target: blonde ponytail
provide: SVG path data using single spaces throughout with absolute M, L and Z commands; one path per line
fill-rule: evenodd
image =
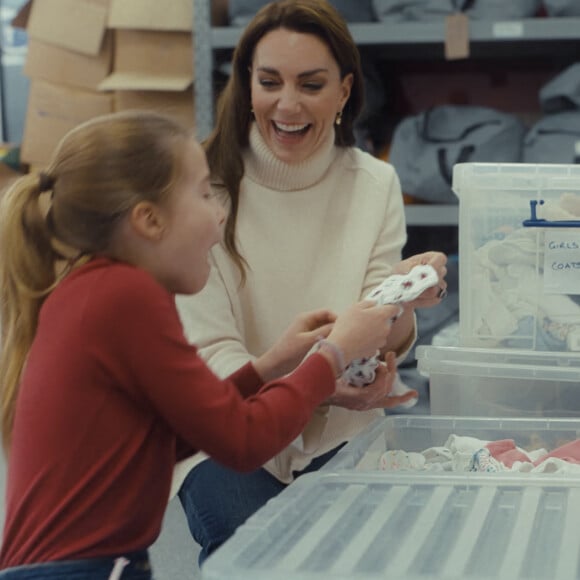
M 27 175 L 17 180 L 5 194 L 0 203 L 0 322 L 1 326 L 0 359 L 0 418 L 2 425 L 1 431 L 5 450 L 9 448 L 20 379 L 25 362 L 36 331 L 40 307 L 56 282 L 55 265 L 58 256 L 51 246 L 51 235 L 44 212 L 41 207 L 41 180 L 38 175 Z

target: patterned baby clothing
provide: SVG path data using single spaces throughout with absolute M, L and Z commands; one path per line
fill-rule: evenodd
M 392 275 L 387 278 L 367 295 L 366 299 L 375 301 L 380 305 L 405 303 L 414 300 L 429 288 L 438 284 L 439 279 L 436 271 L 431 265 L 417 265 L 407 275 Z M 375 371 L 379 364 L 378 352 L 372 357 L 358 359 L 351 362 L 344 371 L 343 378 L 350 384 L 361 387 L 372 383 L 375 378 Z M 397 373 L 390 396 L 398 396 L 402 395 L 410 390 L 400 379 Z M 410 402 L 410 407 L 416 403 L 416 399 Z

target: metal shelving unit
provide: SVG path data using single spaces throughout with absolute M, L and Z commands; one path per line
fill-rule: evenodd
M 407 226 L 435 226 L 458 225 L 458 205 L 446 204 L 427 204 L 423 205 L 419 204 L 415 205 L 405 205 L 405 215 Z
M 213 67 L 214 62 L 213 53 L 214 48 L 213 43 L 211 21 L 211 0 L 193 0 L 193 46 L 194 74 L 195 78 L 194 87 L 194 100 L 197 137 L 201 140 L 208 136 L 213 126 L 214 122 Z
M 470 21 L 470 38 L 472 43 L 501 43 L 551 41 L 573 40 L 580 41 L 580 18 L 532 18 L 515 21 L 500 22 L 482 21 Z M 385 23 L 354 23 L 349 25 L 354 40 L 360 45 L 425 44 L 443 44 L 445 36 L 445 23 L 441 22 L 416 22 L 389 24 Z M 232 27 L 216 27 L 211 30 L 211 41 L 214 49 L 227 49 L 235 46 L 243 29 Z
M 580 18 L 533 18 L 506 22 L 473 21 L 469 24 L 472 51 L 485 56 L 511 55 L 519 51 L 530 55 L 565 54 L 576 60 L 580 52 Z M 211 27 L 210 0 L 194 0 L 195 98 L 196 127 L 199 139 L 203 139 L 210 133 L 214 122 L 214 99 L 213 88 L 214 50 L 231 50 L 236 46 L 243 29 L 234 27 Z M 375 46 L 383 50 L 387 59 L 401 59 L 419 51 L 423 58 L 427 49 L 430 58 L 442 59 L 445 34 L 445 22 L 388 23 L 351 23 L 350 29 L 358 46 Z M 456 225 L 458 221 L 458 209 L 456 205 L 410 205 L 405 208 L 407 225 Z

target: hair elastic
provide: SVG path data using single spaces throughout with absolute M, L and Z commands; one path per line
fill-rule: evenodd
M 54 183 L 54 179 L 42 170 L 39 174 L 39 188 L 41 193 L 52 190 Z
M 335 344 L 327 340 L 322 338 L 317 341 L 316 346 L 316 351 L 320 350 L 321 347 L 327 347 L 332 354 L 334 361 L 336 365 L 339 370 L 337 376 L 341 376 L 346 368 L 345 359 L 344 355 L 339 347 Z

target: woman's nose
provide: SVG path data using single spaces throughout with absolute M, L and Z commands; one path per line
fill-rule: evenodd
M 294 89 L 286 88 L 280 95 L 278 102 L 278 108 L 283 111 L 295 112 L 299 109 L 300 105 L 299 95 L 297 93 Z

